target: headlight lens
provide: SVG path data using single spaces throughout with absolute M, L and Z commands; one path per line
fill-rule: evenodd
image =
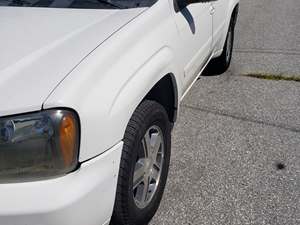
M 10 117 L 0 118 L 0 183 L 39 179 L 62 175 L 76 169 L 78 162 L 79 140 L 79 126 L 77 116 L 74 112 L 67 110 L 48 110 L 35 113 Z

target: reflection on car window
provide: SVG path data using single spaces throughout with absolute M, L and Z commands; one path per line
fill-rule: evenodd
M 36 7 L 59 8 L 80 8 L 101 9 L 105 9 L 118 8 L 123 9 L 127 8 L 148 7 L 152 6 L 157 0 L 0 0 L 0 6 L 6 6 L 29 7 Z

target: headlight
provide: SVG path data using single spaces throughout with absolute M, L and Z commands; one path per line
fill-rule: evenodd
M 67 110 L 47 110 L 39 112 L 17 116 L 0 118 L 0 182 L 11 182 L 28 180 L 41 179 L 48 177 L 58 176 L 70 172 L 76 168 L 78 163 L 79 139 L 79 126 L 77 116 L 74 112 Z

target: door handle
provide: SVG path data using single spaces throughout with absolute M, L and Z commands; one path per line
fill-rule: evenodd
M 212 5 L 211 5 L 210 9 L 210 13 L 212 16 L 215 12 L 215 7 Z

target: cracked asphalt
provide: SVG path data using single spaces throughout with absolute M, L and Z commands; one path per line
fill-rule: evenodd
M 259 225 L 300 225 L 300 82 L 288 81 L 272 81 L 242 76 L 251 73 L 267 73 L 286 76 L 300 76 L 300 0 L 241 0 L 240 13 L 236 30 L 235 50 L 231 67 L 227 73 L 219 76 L 203 76 L 194 86 L 181 105 L 181 111 L 172 136 L 172 153 L 169 177 L 165 193 L 160 208 L 150 225 L 199 225 L 203 224 L 228 225 L 244 225 L 248 224 Z

